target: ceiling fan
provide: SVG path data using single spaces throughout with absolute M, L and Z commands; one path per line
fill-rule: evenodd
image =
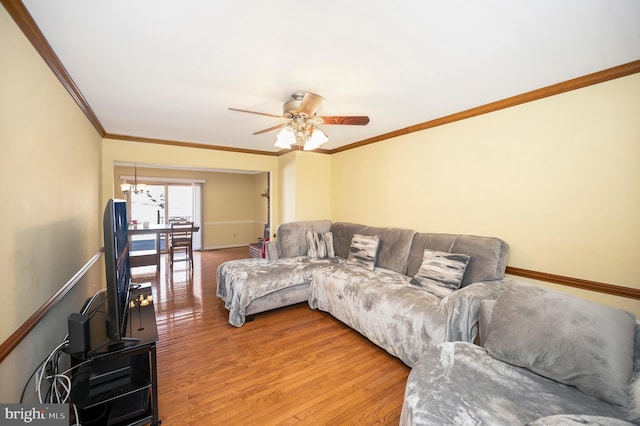
M 253 133 L 253 136 L 278 129 L 282 129 L 277 136 L 276 146 L 290 149 L 292 144 L 304 145 L 305 150 L 315 149 L 327 141 L 328 137 L 316 126 L 320 124 L 337 125 L 365 125 L 369 123 L 369 116 L 318 116 L 317 111 L 326 100 L 321 96 L 311 92 L 296 92 L 291 95 L 291 99 L 283 103 L 283 114 L 279 115 L 234 108 L 228 108 L 230 110 L 280 118 L 284 117 L 288 121 Z

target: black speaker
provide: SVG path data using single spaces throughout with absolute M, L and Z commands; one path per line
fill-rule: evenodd
M 78 313 L 73 313 L 68 316 L 69 349 L 69 353 L 86 353 L 90 347 L 90 338 L 89 317 L 86 315 Z

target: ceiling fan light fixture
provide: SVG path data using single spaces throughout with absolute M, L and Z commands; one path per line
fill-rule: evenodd
M 320 147 L 320 146 L 328 141 L 327 135 L 318 128 L 314 128 L 311 134 L 306 142 L 304 146 L 304 150 L 312 150 Z
M 274 126 L 252 133 L 256 136 L 279 128 L 281 129 L 276 138 L 275 146 L 284 149 L 291 149 L 294 144 L 306 150 L 315 150 L 328 141 L 327 135 L 315 126 L 319 124 L 342 125 L 365 125 L 369 123 L 369 116 L 318 116 L 317 111 L 326 100 L 321 96 L 311 92 L 296 92 L 291 95 L 291 99 L 283 104 L 283 116 L 289 122 Z M 278 117 L 277 115 L 234 108 L 229 108 L 230 110 L 268 116 Z
M 291 145 L 295 143 L 296 139 L 293 129 L 289 125 L 283 127 L 279 133 L 278 132 L 277 139 L 275 145 L 277 147 L 285 149 L 290 149 Z

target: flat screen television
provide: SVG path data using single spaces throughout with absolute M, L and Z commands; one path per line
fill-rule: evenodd
M 111 341 L 120 341 L 124 339 L 126 332 L 130 298 L 130 283 L 131 277 L 129 253 L 127 210 L 125 200 L 110 199 L 105 208 L 103 221 L 106 280 L 107 304 L 106 320 L 107 336 Z

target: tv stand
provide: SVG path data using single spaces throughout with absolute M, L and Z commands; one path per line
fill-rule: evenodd
M 124 349 L 129 346 L 132 346 L 140 342 L 140 340 L 136 338 L 123 338 L 117 341 L 107 340 L 88 352 L 86 356 L 90 357 L 96 354 L 107 352 L 111 352 Z
M 157 378 L 156 345 L 158 338 L 153 301 L 149 297 L 152 289 L 147 286 L 132 290 L 132 300 L 136 306 L 129 309 L 129 323 L 128 334 L 125 339 L 114 342 L 106 338 L 104 315 L 95 315 L 91 320 L 91 346 L 88 352 L 81 354 L 70 354 L 73 366 L 78 366 L 73 371 L 70 401 L 78 407 L 79 423 L 97 425 L 159 425 Z M 143 306 L 139 306 L 142 300 L 146 301 Z

